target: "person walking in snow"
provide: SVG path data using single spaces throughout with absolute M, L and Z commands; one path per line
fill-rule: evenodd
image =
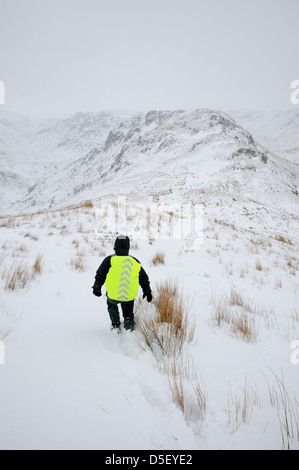
M 112 329 L 120 329 L 121 325 L 118 305 L 121 304 L 124 321 L 124 329 L 133 331 L 135 326 L 134 315 L 134 301 L 138 294 L 140 285 L 143 291 L 143 299 L 147 299 L 148 303 L 152 301 L 152 293 L 149 278 L 139 261 L 133 257 L 129 255 L 130 247 L 130 240 L 127 236 L 121 235 L 117 237 L 114 245 L 115 255 L 111 255 L 104 259 L 96 274 L 93 290 L 94 295 L 98 297 L 102 297 L 102 287 L 104 284 L 107 292 L 107 300 L 108 310 L 112 324 Z

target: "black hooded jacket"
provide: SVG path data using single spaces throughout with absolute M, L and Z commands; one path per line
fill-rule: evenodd
M 100 291 L 102 287 L 105 283 L 107 276 L 111 267 L 111 258 L 114 256 L 129 256 L 130 246 L 130 241 L 128 237 L 124 238 L 117 238 L 114 247 L 115 255 L 111 255 L 104 259 L 96 274 L 95 281 L 94 289 Z M 145 271 L 142 266 L 139 275 L 139 283 L 145 295 L 151 292 L 149 277 Z M 141 263 L 137 259 L 133 257 L 140 265 Z

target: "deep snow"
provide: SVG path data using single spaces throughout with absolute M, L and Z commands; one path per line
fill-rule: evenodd
M 240 228 L 227 224 L 216 207 L 210 206 L 205 211 L 204 249 L 193 253 L 185 253 L 183 241 L 156 241 L 151 245 L 146 241 L 139 241 L 132 252 L 142 263 L 150 276 L 154 292 L 158 282 L 167 278 L 177 278 L 192 301 L 191 314 L 196 322 L 196 340 L 186 347 L 185 354 L 204 379 L 208 395 L 206 414 L 200 416 L 189 390 L 186 386 L 186 415 L 173 403 L 166 377 L 159 371 L 152 354 L 141 350 L 136 340 L 136 333 L 115 334 L 111 332 L 104 298 L 93 298 L 91 288 L 96 270 L 105 254 L 110 254 L 112 243 L 94 240 L 95 208 L 83 208 L 16 218 L 12 228 L 1 227 L 0 251 L 9 255 L 2 262 L 2 273 L 6 273 L 14 253 L 16 258 L 31 266 L 37 253 L 42 253 L 44 260 L 43 274 L 24 290 L 10 292 L 1 287 L 1 325 L 13 327 L 11 333 L 4 339 L 6 350 L 6 366 L 0 366 L 1 393 L 0 412 L 0 449 L 189 449 L 282 449 L 283 444 L 277 410 L 271 406 L 267 381 L 275 387 L 275 380 L 271 370 L 278 376 L 283 375 L 286 388 L 292 400 L 298 389 L 299 366 L 291 363 L 291 343 L 299 338 L 298 289 L 297 233 L 289 233 L 291 244 L 276 240 L 273 234 L 263 235 L 261 226 L 256 222 L 255 230 L 245 230 L 240 219 Z M 223 328 L 216 328 L 211 319 L 218 302 L 235 287 L 256 306 L 259 313 L 254 316 L 261 332 L 256 343 L 246 343 L 233 337 Z M 241 402 L 246 382 L 252 400 L 248 421 L 236 428 L 236 408 L 233 397 Z M 69 263 L 79 249 L 84 252 L 85 270 L 79 273 Z M 151 260 L 158 249 L 166 254 L 165 266 L 151 266 Z M 291 439 L 291 448 L 299 449 L 298 441 Z M 256 268 L 257 259 L 263 267 L 261 271 Z M 18 249 L 25 244 L 26 250 Z

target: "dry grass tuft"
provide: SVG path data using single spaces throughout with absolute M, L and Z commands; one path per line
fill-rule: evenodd
M 152 263 L 154 266 L 162 264 L 163 266 L 165 263 L 165 254 L 161 252 L 157 252 L 155 256 L 153 257 L 152 262 Z
M 37 241 L 39 240 L 38 236 L 29 232 L 27 232 L 24 236 L 24 238 L 28 238 L 33 241 Z
M 213 324 L 220 328 L 226 326 L 230 334 L 234 337 L 249 343 L 253 343 L 258 341 L 260 335 L 260 331 L 254 315 L 255 311 L 251 305 L 247 302 L 245 300 L 241 293 L 233 289 L 231 292 L 230 298 L 224 297 L 217 303 L 212 315 L 212 324 Z
M 193 386 L 199 410 L 202 415 L 206 412 L 208 397 L 206 386 L 205 384 L 201 382 L 197 379 L 195 385 Z
M 170 281 L 166 281 L 158 287 L 157 292 L 157 296 L 154 301 L 154 303 L 157 308 L 158 313 L 157 320 L 158 323 L 165 323 L 173 325 L 175 335 L 185 329 L 186 325 L 187 317 L 184 313 L 185 307 L 185 300 L 180 292 L 177 284 Z
M 44 263 L 44 259 L 42 254 L 38 254 L 36 257 L 35 261 L 32 268 L 32 275 L 34 279 L 42 274 Z
M 230 424 L 232 424 L 233 428 L 233 432 L 235 432 L 239 429 L 242 424 L 249 424 L 253 410 L 253 407 L 256 406 L 262 409 L 262 402 L 258 391 L 248 386 L 247 380 L 246 378 L 244 388 L 243 388 L 241 396 L 234 394 L 230 386 L 230 391 L 228 399 L 228 415 Z
M 270 386 L 268 379 L 266 378 L 268 384 L 270 401 L 272 407 L 277 409 L 278 418 L 280 423 L 282 441 L 284 449 L 291 450 L 293 442 L 299 442 L 299 404 L 296 398 L 292 399 L 289 394 L 286 387 L 283 375 L 280 377 L 270 369 L 275 381 L 275 385 Z
M 282 235 L 278 235 L 274 237 L 275 240 L 288 245 L 292 246 L 294 244 L 290 241 L 292 240 L 287 239 L 283 236 Z
M 174 367 L 171 375 L 168 375 L 168 382 L 169 384 L 172 397 L 172 401 L 181 409 L 182 413 L 185 413 L 185 398 L 184 379 L 182 371 L 177 369 L 176 363 L 174 361 Z
M 91 200 L 87 200 L 85 201 L 84 201 L 76 206 L 73 207 L 73 209 L 82 209 L 80 208 L 92 209 L 94 206 L 93 202 Z
M 2 217 L 0 219 L 0 228 L 15 228 L 16 226 L 16 222 L 15 218 L 11 217 L 6 217 L 8 218 Z
M 19 262 L 15 260 L 2 275 L 4 281 L 5 289 L 12 291 L 21 290 L 26 288 L 30 283 L 32 279 L 32 275 L 31 271 L 28 267 L 23 261 Z
M 182 292 L 175 281 L 161 282 L 157 289 L 157 294 L 152 304 L 145 304 L 140 299 L 137 303 L 137 310 L 138 316 L 136 317 L 137 327 L 136 333 L 139 344 L 145 351 L 150 350 L 160 371 L 167 377 L 172 401 L 180 409 L 187 420 L 194 412 L 199 420 L 206 410 L 207 392 L 201 381 L 197 380 L 197 374 L 194 368 L 190 367 L 190 363 L 185 356 L 187 345 L 194 340 L 195 330 L 195 324 L 190 318 L 190 301 L 185 299 Z
M 188 300 L 186 301 L 182 293 L 175 282 L 167 281 L 158 286 L 157 291 L 157 295 L 153 302 L 155 309 L 153 315 L 141 314 L 138 318 L 138 332 L 140 343 L 154 352 L 158 349 L 163 356 L 174 356 L 182 352 L 186 343 L 191 342 L 194 338 L 195 326 L 188 316 L 190 306 Z
M 258 259 L 256 262 L 256 270 L 261 271 L 263 270 L 263 268 L 261 263 Z
M 44 260 L 43 255 L 39 254 L 36 257 L 34 262 L 32 266 L 31 266 L 23 261 L 15 260 L 9 265 L 4 268 L 2 272 L 2 278 L 4 281 L 4 285 L 6 290 L 13 291 L 22 290 L 28 287 L 32 281 L 37 279 L 42 273 L 44 264 Z
M 198 373 L 194 365 L 193 361 L 186 360 L 186 356 L 180 355 L 180 356 L 169 358 L 164 358 L 164 361 L 160 365 L 160 370 L 166 375 L 170 389 L 172 400 L 185 415 L 186 419 L 196 412 L 196 418 L 201 420 L 206 410 L 208 396 L 206 386 L 202 378 L 198 379 Z
M 71 267 L 80 272 L 85 272 L 87 269 L 87 263 L 85 259 L 86 255 L 85 251 L 83 250 L 78 250 L 75 256 L 76 257 L 71 258 L 70 263 Z

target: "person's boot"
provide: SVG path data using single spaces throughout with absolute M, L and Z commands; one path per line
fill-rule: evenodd
M 112 324 L 113 329 L 115 328 L 119 328 L 120 324 L 120 317 L 118 307 L 116 304 L 108 303 L 108 310 L 109 314 Z M 117 326 L 114 326 L 115 325 Z
M 120 334 L 121 330 L 121 323 L 119 322 L 115 323 L 112 323 L 112 327 L 111 329 L 112 331 L 117 330 Z
M 126 317 L 124 320 L 124 326 L 125 330 L 130 331 L 134 331 L 135 327 L 135 325 L 134 316 L 129 316 L 131 317 Z

